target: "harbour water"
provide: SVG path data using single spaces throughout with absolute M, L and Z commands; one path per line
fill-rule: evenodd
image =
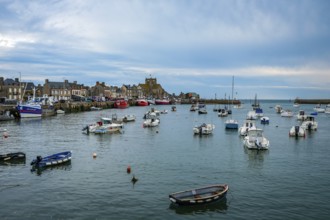
M 292 102 L 284 101 L 260 101 L 265 115 L 270 118 L 270 125 L 263 125 L 257 120 L 257 126 L 264 129 L 264 134 L 270 141 L 269 151 L 248 151 L 243 146 L 242 139 L 236 131 L 225 130 L 225 118 L 219 118 L 211 105 L 207 106 L 208 114 L 202 115 L 189 111 L 190 105 L 177 105 L 177 112 L 170 112 L 171 106 L 152 106 L 159 110 L 168 109 L 168 114 L 161 115 L 159 128 L 142 128 L 143 114 L 151 107 L 132 107 L 125 109 L 110 109 L 99 111 L 61 115 L 40 119 L 25 119 L 0 123 L 0 130 L 6 128 L 11 136 L 0 141 L 0 154 L 21 151 L 26 153 L 26 164 L 0 164 L 0 219 L 230 219 L 328 219 L 330 212 L 329 200 L 330 196 L 330 149 L 329 145 L 330 115 L 322 113 L 315 117 L 319 124 L 317 131 L 307 133 L 306 138 L 289 138 L 288 133 L 290 128 L 298 123 L 295 117 L 285 118 L 276 113 L 273 107 L 280 103 L 284 109 L 291 109 L 297 113 L 300 108 L 309 113 L 313 112 L 313 105 L 303 105 L 295 109 Z M 173 192 L 214 184 L 228 183 L 229 189 L 226 200 L 214 204 L 191 207 L 177 207 L 170 204 L 168 195 Z M 100 116 L 110 116 L 115 113 L 118 117 L 134 113 L 138 118 L 135 122 L 125 123 L 123 134 L 101 135 L 86 135 L 81 132 L 83 127 L 98 120 Z M 73 156 L 70 164 L 47 169 L 40 173 L 30 171 L 30 162 L 38 155 L 44 156 L 67 150 L 71 150 Z M 216 124 L 212 136 L 193 136 L 192 128 L 204 122 Z M 238 120 L 241 126 L 252 103 L 245 102 L 243 109 L 233 109 L 232 117 Z M 131 181 L 133 175 L 139 180 L 133 185 Z M 127 166 L 131 166 L 131 174 L 126 173 Z M 93 159 L 93 153 L 98 155 Z

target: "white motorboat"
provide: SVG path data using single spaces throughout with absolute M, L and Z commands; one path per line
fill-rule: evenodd
M 312 115 L 308 115 L 306 119 L 302 122 L 301 127 L 306 130 L 317 130 L 318 124 L 315 120 L 315 117 Z
M 276 113 L 281 113 L 282 112 L 282 108 L 281 105 L 276 105 L 275 108 Z
M 131 122 L 136 120 L 136 116 L 131 114 L 127 115 L 125 115 L 122 120 L 124 121 L 122 122 Z
M 249 148 L 247 149 L 263 150 L 267 150 L 269 147 L 270 143 L 268 139 L 264 137 L 262 129 L 255 128 L 251 128 L 251 130 L 250 128 L 246 137 L 245 136 L 243 142 L 245 147 Z
M 318 104 L 319 105 L 317 105 L 312 109 L 315 111 L 319 113 L 324 113 L 325 111 L 325 109 L 320 107 L 322 106 Z
M 305 129 L 301 126 L 297 125 L 298 126 L 294 126 L 290 129 L 289 134 L 289 136 L 296 137 L 305 137 L 306 133 Z
M 197 111 L 199 109 L 198 105 L 194 104 L 193 103 L 190 109 L 190 111 Z
M 330 114 L 330 104 L 327 104 L 326 109 L 325 107 L 325 112 L 326 114 Z
M 159 125 L 160 121 L 157 117 L 156 113 L 155 112 L 151 112 L 149 115 L 149 119 L 148 117 L 143 123 L 143 127 L 155 127 Z
M 207 111 L 205 107 L 201 107 L 203 108 L 199 108 L 198 113 L 201 114 L 207 114 Z
M 307 117 L 307 115 L 306 115 L 304 110 L 299 110 L 299 112 L 296 116 L 298 121 L 299 120 L 304 121 Z
M 160 111 L 160 114 L 167 114 L 168 112 L 168 110 L 163 109 L 165 110 Z
M 218 114 L 219 117 L 224 117 L 228 116 L 228 111 L 225 109 L 219 109 Z
M 256 112 L 253 110 L 251 112 L 250 110 L 247 114 L 247 115 L 246 119 L 249 120 L 256 120 L 257 118 Z
M 255 120 L 245 120 L 243 125 L 239 128 L 239 134 L 242 136 L 246 136 L 249 129 L 252 128 L 256 128 Z
M 260 121 L 262 125 L 263 124 L 269 124 L 269 117 L 263 116 L 265 117 L 261 117 Z
M 97 122 L 93 124 L 87 126 L 83 128 L 83 131 L 86 131 L 87 134 L 92 133 L 98 134 L 111 133 L 120 132 L 123 127 L 123 124 L 119 123 L 113 123 L 113 120 L 110 118 L 105 117 L 101 117 L 100 121 Z
M 284 117 L 293 117 L 293 112 L 290 110 L 284 110 L 281 112 L 281 116 Z
M 299 103 L 295 103 L 294 102 L 293 107 L 297 107 L 295 108 L 300 107 Z
M 55 111 L 57 112 L 55 113 L 60 114 L 65 114 L 65 111 L 61 109 L 59 109 Z
M 195 126 L 193 129 L 194 134 L 205 135 L 212 134 L 213 130 L 215 129 L 215 125 L 211 124 L 209 124 L 203 123 L 203 124 L 199 126 Z

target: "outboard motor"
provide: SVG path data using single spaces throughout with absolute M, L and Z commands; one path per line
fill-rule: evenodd
M 35 165 L 38 166 L 38 165 L 42 159 L 42 156 L 37 156 L 36 159 L 31 162 L 31 165 Z
M 299 131 L 299 126 L 295 126 L 295 137 L 298 137 Z
M 308 130 L 311 131 L 312 129 L 312 123 L 309 123 L 308 126 Z

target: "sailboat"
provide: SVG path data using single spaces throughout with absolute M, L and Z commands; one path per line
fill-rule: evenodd
M 227 120 L 226 120 L 225 124 L 225 128 L 228 129 L 238 129 L 238 121 L 233 119 L 232 120 L 232 115 L 231 118 Z M 233 103 L 233 98 L 234 82 L 234 77 L 233 75 L 232 82 L 232 101 L 231 106 Z

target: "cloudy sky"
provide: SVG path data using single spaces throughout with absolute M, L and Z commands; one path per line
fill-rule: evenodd
M 330 1 L 326 0 L 248 0 L 129 0 L 46 0 L 42 1 L 10 0 L 0 0 L 0 76 L 7 78 L 18 78 L 21 72 L 22 80 L 43 84 L 45 79 L 56 81 L 68 80 L 91 86 L 97 81 L 104 82 L 108 85 L 136 84 L 143 83 L 146 77 L 155 77 L 165 90 L 171 93 L 190 92 L 197 92 L 204 98 L 221 98 L 231 94 L 232 76 L 235 76 L 235 97 L 239 99 L 253 99 L 256 93 L 260 99 L 330 98 Z

